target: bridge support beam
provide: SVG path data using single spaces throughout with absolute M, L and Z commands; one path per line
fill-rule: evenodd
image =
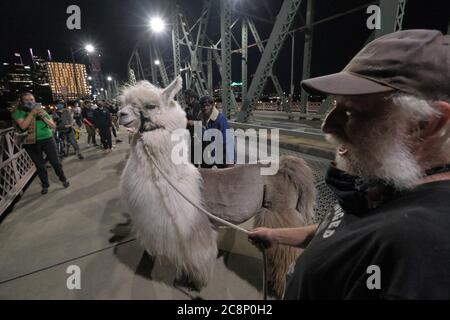
M 262 93 L 268 78 L 272 72 L 273 66 L 277 58 L 286 37 L 294 21 L 296 14 L 301 3 L 301 0 L 284 0 L 271 34 L 266 46 L 255 74 L 255 76 L 249 88 L 247 96 L 243 101 L 241 110 L 238 117 L 238 121 L 243 122 L 247 121 L 252 111 L 254 110 L 257 99 L 261 96 Z
M 306 80 L 306 79 L 310 78 L 311 65 L 312 57 L 313 29 L 314 9 L 314 0 L 307 0 L 307 9 L 304 36 L 305 34 L 304 48 L 303 61 L 302 76 L 302 80 Z M 301 96 L 300 113 L 306 113 L 306 109 L 308 98 L 307 92 L 301 89 Z
M 231 99 L 231 34 L 231 5 L 229 0 L 220 0 L 221 31 L 221 55 L 222 73 L 221 71 L 222 79 L 222 106 L 223 114 L 229 119 L 231 115 L 232 102 Z

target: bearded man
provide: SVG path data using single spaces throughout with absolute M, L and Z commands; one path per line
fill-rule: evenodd
M 320 225 L 289 229 L 256 229 L 248 236 L 251 242 L 263 246 L 288 245 L 306 248 L 286 276 L 285 299 L 450 299 L 450 74 L 450 37 L 433 30 L 409 30 L 389 34 L 370 43 L 357 54 L 341 73 L 306 80 L 301 85 L 309 93 L 335 95 L 336 104 L 324 120 L 322 130 L 337 147 L 336 161 L 332 163 L 327 173 L 326 182 L 335 193 L 339 201 L 334 213 L 329 214 Z

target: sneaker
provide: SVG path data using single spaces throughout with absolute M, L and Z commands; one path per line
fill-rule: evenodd
M 48 193 L 48 187 L 43 187 L 41 191 L 41 194 L 44 195 Z
M 118 140 L 117 138 L 116 143 L 122 143 L 123 141 L 119 139 Z
M 78 154 L 78 158 L 81 160 L 85 159 L 83 158 L 85 157 L 81 154 Z
M 67 181 L 65 181 L 64 183 L 63 181 L 63 186 L 64 188 L 68 188 L 70 185 L 71 184 Z

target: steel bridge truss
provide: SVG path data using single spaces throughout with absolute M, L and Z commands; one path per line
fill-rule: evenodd
M 237 120 L 243 122 L 248 120 L 262 94 L 268 79 L 271 80 L 282 104 L 282 109 L 289 112 L 293 97 L 294 90 L 292 82 L 290 90 L 284 90 L 273 70 L 274 64 L 288 35 L 292 36 L 292 67 L 295 59 L 294 34 L 298 32 L 304 32 L 304 44 L 302 68 L 302 79 L 309 78 L 313 51 L 313 29 L 316 25 L 344 16 L 373 4 L 379 4 L 382 13 L 380 30 L 376 30 L 368 41 L 388 33 L 401 30 L 407 0 L 385 0 L 373 1 L 361 6 L 318 21 L 314 21 L 314 0 L 306 0 L 306 16 L 301 19 L 305 25 L 293 30 L 294 20 L 302 3 L 302 0 L 284 0 L 277 15 L 272 14 L 266 1 L 259 2 L 268 14 L 269 18 L 260 17 L 236 10 L 231 0 L 204 0 L 200 16 L 190 27 L 187 17 L 180 6 L 174 5 L 171 27 L 172 41 L 172 58 L 167 68 L 164 59 L 155 41 L 148 46 L 150 67 L 146 77 L 139 53 L 141 49 L 137 47 L 133 50 L 128 66 L 130 83 L 145 79 L 158 83 L 159 78 L 164 86 L 168 85 L 172 77 L 184 73 L 186 86 L 195 90 L 199 95 L 212 94 L 214 85 L 213 64 L 215 63 L 220 74 L 223 113 L 229 117 L 233 116 L 233 111 L 237 112 Z M 231 90 L 232 76 L 232 54 L 240 54 L 241 58 L 242 105 L 239 109 L 235 93 Z M 251 47 L 256 47 L 262 55 L 251 82 L 248 81 L 249 75 L 248 65 L 249 51 Z M 220 15 L 220 39 L 213 41 L 208 34 L 208 27 L 211 23 L 211 16 L 215 13 Z M 262 40 L 253 21 L 274 25 L 268 39 Z M 308 95 L 301 89 L 300 115 L 306 115 Z M 319 108 L 319 117 L 328 110 L 331 100 L 327 98 Z M 233 28 L 240 22 L 240 44 L 233 33 Z M 182 46 L 188 48 L 188 57 L 181 57 Z M 255 44 L 249 44 L 249 35 L 253 37 Z M 184 105 L 183 95 L 179 94 L 178 99 Z M 291 70 L 291 83 L 293 80 L 293 70 Z M 289 98 L 284 91 L 290 91 Z M 238 48 L 233 48 L 233 42 Z M 158 65 L 153 64 L 157 59 Z M 286 103 L 290 98 L 291 103 Z

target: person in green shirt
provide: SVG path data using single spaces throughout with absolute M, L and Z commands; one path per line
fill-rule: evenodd
M 51 117 L 46 111 L 36 104 L 35 97 L 30 93 L 22 93 L 19 98 L 18 104 L 12 114 L 12 117 L 20 129 L 24 131 L 34 127 L 35 140 L 34 143 L 27 143 L 23 145 L 36 167 L 38 175 L 42 185 L 42 194 L 48 193 L 49 184 L 48 175 L 43 155 L 44 153 L 65 188 L 69 187 L 69 183 L 65 175 L 57 153 L 56 144 L 54 139 L 52 130 L 57 128 Z

